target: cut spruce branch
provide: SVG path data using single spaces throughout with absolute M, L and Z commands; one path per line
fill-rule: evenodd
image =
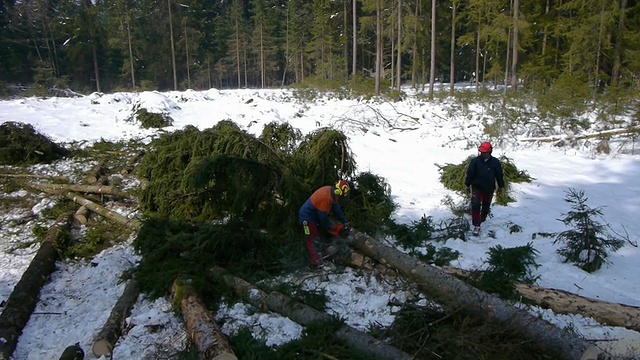
M 89 170 L 85 179 L 85 181 L 89 184 L 95 184 L 103 173 L 106 161 L 106 159 L 101 159 L 100 161 Z
M 39 187 L 38 184 L 27 184 L 34 189 L 54 195 L 62 195 L 73 201 L 106 218 L 121 224 L 128 226 L 133 229 L 139 229 L 141 225 L 141 221 L 134 219 L 129 219 L 124 216 L 110 210 L 83 197 L 76 193 L 70 191 L 61 193 L 44 187 Z
M 120 190 L 117 188 L 112 186 L 94 185 L 83 185 L 61 184 L 51 184 L 35 183 L 29 185 L 32 187 L 36 187 L 40 189 L 49 189 L 45 192 L 55 192 L 60 193 L 70 191 L 85 193 L 100 194 L 116 196 L 120 196 Z
M 46 175 L 28 174 L 17 174 L 1 173 L 0 177 L 17 178 L 43 179 L 55 181 L 59 181 L 66 182 L 70 179 L 66 176 L 50 176 Z
M 282 294 L 277 292 L 266 293 L 244 280 L 228 274 L 221 267 L 213 266 L 209 269 L 210 276 L 222 277 L 226 284 L 234 288 L 238 294 L 255 307 L 262 310 L 267 309 L 278 313 L 289 318 L 293 321 L 305 326 L 318 321 L 328 321 L 334 319 L 330 315 L 312 308 L 304 304 L 296 302 Z M 345 324 L 334 334 L 363 355 L 378 359 L 401 360 L 413 359 L 410 355 L 365 333 Z
M 172 286 L 172 295 L 174 299 L 174 303 L 179 303 L 187 331 L 200 354 L 200 359 L 207 360 L 238 360 L 233 351 L 225 336 L 217 325 L 213 316 L 201 299 L 196 295 L 191 287 L 183 279 L 176 279 Z
M 424 263 L 409 255 L 387 246 L 360 232 L 354 232 L 353 237 L 353 246 L 366 255 L 373 258 L 382 263 L 395 269 L 404 277 L 413 281 L 430 295 L 433 300 L 441 303 L 451 309 L 463 311 L 473 316 L 515 325 L 522 329 L 532 339 L 561 354 L 568 359 L 581 359 L 585 353 L 597 351 L 597 347 L 575 334 L 561 329 L 546 321 L 512 305 L 497 297 L 486 293 L 469 285 L 436 267 Z
M 628 128 L 608 130 L 595 133 L 579 135 L 562 135 L 545 137 L 525 138 L 519 139 L 519 141 L 524 142 L 555 142 L 565 140 L 582 140 L 587 139 L 607 137 L 617 135 L 622 135 L 636 133 L 640 131 L 640 127 L 632 127 Z
M 12 291 L 0 316 L 0 359 L 9 359 L 16 347 L 19 338 L 34 310 L 38 301 L 41 288 L 46 282 L 49 276 L 55 269 L 55 263 L 58 258 L 58 250 L 61 239 L 68 230 L 71 224 L 72 212 L 61 215 L 49 229 L 47 234 L 35 256 L 17 284 Z
M 521 296 L 544 308 L 548 308 L 559 314 L 580 314 L 586 317 L 591 317 L 600 323 L 611 326 L 624 327 L 631 330 L 640 331 L 640 307 L 633 306 L 597 300 L 584 297 L 562 290 L 544 288 L 526 284 L 516 283 L 516 292 Z M 447 266 L 442 268 L 446 273 L 464 278 L 471 278 L 471 272 L 461 269 Z
M 105 356 L 110 357 L 116 342 L 123 333 L 126 327 L 126 320 L 130 313 L 132 308 L 136 302 L 139 294 L 140 288 L 137 280 L 133 279 L 127 283 L 123 292 L 112 309 L 109 317 L 94 340 L 92 348 L 93 354 L 97 357 Z

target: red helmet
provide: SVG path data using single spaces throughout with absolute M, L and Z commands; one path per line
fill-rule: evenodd
M 478 151 L 481 153 L 488 153 L 492 152 L 492 146 L 490 142 L 484 142 L 479 146 Z

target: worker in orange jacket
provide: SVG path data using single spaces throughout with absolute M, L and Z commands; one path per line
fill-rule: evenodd
M 327 240 L 331 237 L 346 236 L 349 230 L 349 227 L 339 203 L 339 198 L 347 196 L 350 190 L 349 183 L 341 179 L 333 186 L 325 186 L 316 190 L 301 207 L 299 211 L 299 223 L 302 225 L 307 245 L 311 258 L 312 265 L 319 266 L 323 263 L 321 254 L 322 249 L 328 245 Z M 330 219 L 329 215 L 333 215 L 341 224 L 334 225 Z

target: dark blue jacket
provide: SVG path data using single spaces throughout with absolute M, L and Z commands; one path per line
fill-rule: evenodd
M 478 156 L 472 160 L 468 167 L 465 182 L 465 186 L 472 186 L 485 193 L 494 193 L 496 181 L 500 189 L 505 187 L 502 167 L 500 162 L 497 158 L 491 157 L 486 161 L 480 156 Z
M 330 186 L 324 186 L 316 191 L 301 207 L 299 211 L 299 223 L 301 224 L 305 221 L 317 224 L 330 231 L 332 231 L 333 227 L 329 218 L 330 213 L 336 216 L 339 221 L 346 224 L 346 220 L 338 201 L 337 197 L 333 192 L 334 187 Z

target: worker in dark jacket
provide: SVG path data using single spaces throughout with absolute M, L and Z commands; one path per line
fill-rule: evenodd
M 465 182 L 468 194 L 471 194 L 473 234 L 478 236 L 480 232 L 480 224 L 485 221 L 489 213 L 492 199 L 496 186 L 496 181 L 498 186 L 498 193 L 502 192 L 505 185 L 502 166 L 499 160 L 491 156 L 492 152 L 492 145 L 488 142 L 483 142 L 478 149 L 478 156 L 472 160 L 468 167 Z
M 323 263 L 321 254 L 323 248 L 327 246 L 327 240 L 332 236 L 340 236 L 342 231 L 348 231 L 348 225 L 338 201 L 340 197 L 345 197 L 350 190 L 350 186 L 346 181 L 340 180 L 333 186 L 325 186 L 317 189 L 301 207 L 299 211 L 299 223 L 302 225 L 311 259 L 313 266 L 319 266 Z M 329 216 L 332 215 L 341 223 L 334 226 Z

